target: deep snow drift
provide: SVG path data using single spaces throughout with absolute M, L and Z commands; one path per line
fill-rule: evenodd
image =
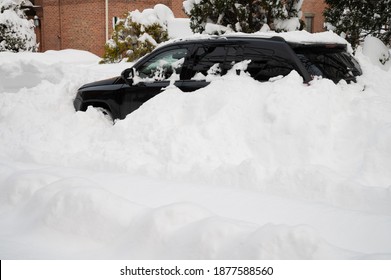
M 192 93 L 184 93 L 173 87 L 146 103 L 138 110 L 113 126 L 94 109 L 75 113 L 72 104 L 76 89 L 84 83 L 117 75 L 130 64 L 98 65 L 99 58 L 89 53 L 69 50 L 40 54 L 18 53 L 0 53 L 0 259 L 41 258 L 109 258 L 164 259 L 168 258 L 205 259 L 241 258 L 246 259 L 312 259 L 391 258 L 391 73 L 371 64 L 370 59 L 358 53 L 364 72 L 356 84 L 341 83 L 337 85 L 326 79 L 315 80 L 306 86 L 297 73 L 260 84 L 244 74 L 240 76 L 229 74 L 214 81 L 207 87 Z

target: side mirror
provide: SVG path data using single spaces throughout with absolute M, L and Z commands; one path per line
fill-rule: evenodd
M 126 82 L 126 83 L 131 84 L 133 83 L 133 79 L 135 74 L 135 71 L 133 67 L 131 68 L 125 69 L 121 74 L 122 79 Z

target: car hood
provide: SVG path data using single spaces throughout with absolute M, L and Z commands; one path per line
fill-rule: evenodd
M 85 84 L 79 88 L 79 90 L 82 89 L 92 87 L 102 86 L 115 84 L 121 77 L 117 76 L 118 77 L 115 77 L 108 79 L 98 81 L 86 84 Z

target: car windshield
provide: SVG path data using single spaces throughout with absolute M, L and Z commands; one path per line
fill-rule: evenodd
M 307 49 L 297 50 L 296 52 L 299 58 L 306 68 L 309 73 L 313 76 L 322 76 L 332 80 L 336 83 L 343 79 L 349 82 L 351 81 L 355 81 L 355 77 L 361 75 L 362 73 L 361 69 L 358 63 L 350 54 L 343 50 L 339 49 L 314 48 L 312 49 Z

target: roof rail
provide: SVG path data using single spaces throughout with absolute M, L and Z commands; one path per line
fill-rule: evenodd
M 285 42 L 287 41 L 283 38 L 279 36 L 274 36 L 270 38 L 275 41 Z

